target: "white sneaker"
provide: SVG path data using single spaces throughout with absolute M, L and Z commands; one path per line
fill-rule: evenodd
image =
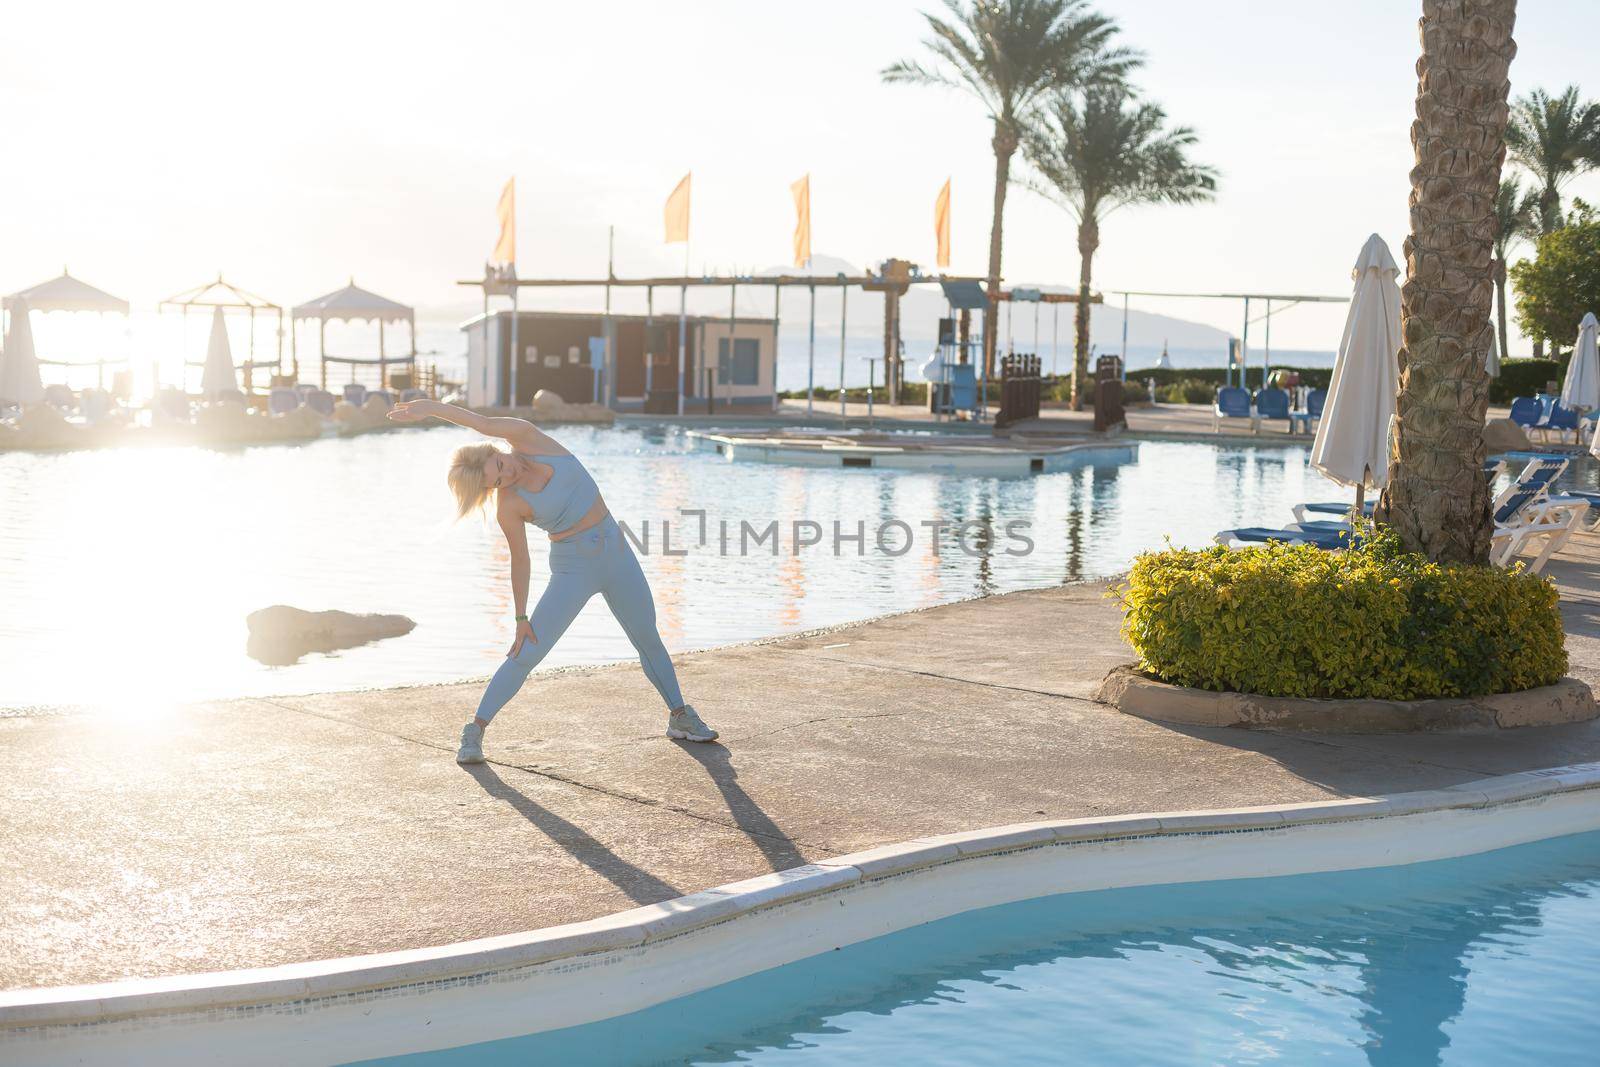
M 459 764 L 472 764 L 485 762 L 482 748 L 483 728 L 474 721 L 467 724 L 462 731 L 460 745 L 456 759 Z
M 696 742 L 708 742 L 714 740 L 719 736 L 718 732 L 707 725 L 699 716 L 692 706 L 686 704 L 681 709 L 670 713 L 666 734 L 669 738 L 686 740 Z

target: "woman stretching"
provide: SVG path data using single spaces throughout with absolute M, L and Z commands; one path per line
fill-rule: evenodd
M 402 423 L 433 417 L 508 441 L 510 453 L 490 443 L 463 446 L 454 453 L 447 479 L 462 517 L 483 506 L 493 491 L 498 521 L 510 549 L 512 590 L 516 611 L 516 632 L 506 659 L 493 676 L 470 723 L 463 728 L 457 760 L 461 763 L 483 762 L 482 733 L 595 593 L 601 593 L 638 653 L 642 667 L 670 710 L 665 734 L 671 738 L 707 743 L 718 736 L 681 697 L 674 668 L 655 626 L 655 609 L 646 578 L 588 472 L 570 452 L 527 420 L 484 416 L 463 408 L 429 399 L 398 403 L 387 416 Z M 530 566 L 525 525 L 530 523 L 549 533 L 551 577 L 530 618 L 527 612 Z

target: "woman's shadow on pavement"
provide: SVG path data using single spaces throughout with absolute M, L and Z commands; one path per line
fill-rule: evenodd
M 651 904 L 683 895 L 680 889 L 620 857 L 581 828 L 540 805 L 509 784 L 487 763 L 467 765 L 465 768 L 491 797 L 506 803 L 576 859 L 614 885 L 638 905 Z
M 700 764 L 720 792 L 735 824 L 761 851 L 771 869 L 776 872 L 809 863 L 792 840 L 739 784 L 732 753 L 722 745 L 674 741 L 677 747 Z

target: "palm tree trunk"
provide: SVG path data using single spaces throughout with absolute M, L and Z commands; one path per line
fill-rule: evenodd
M 1540 226 L 1542 234 L 1548 234 L 1561 227 L 1562 223 L 1560 212 L 1560 194 L 1553 184 L 1549 184 L 1542 189 L 1540 195 Z
M 1406 546 L 1438 562 L 1487 563 L 1492 530 L 1487 480 L 1481 468 L 1489 380 L 1484 363 L 1490 338 L 1491 261 L 1496 228 L 1493 209 L 1502 168 L 1516 0 L 1423 0 L 1416 120 L 1411 130 L 1416 163 L 1411 173 L 1411 232 L 1405 244 L 1409 272 L 1401 293 L 1402 337 L 1396 431 L 1390 458 L 1390 481 L 1378 508 L 1378 519 L 1394 526 Z
M 1501 361 L 1509 358 L 1508 343 L 1508 323 L 1506 303 L 1506 292 L 1507 270 L 1504 260 L 1497 256 L 1494 262 L 1493 268 L 1496 291 L 1496 303 L 1498 350 Z
M 984 361 L 984 375 L 987 380 L 993 380 L 995 375 L 995 354 L 997 350 L 997 337 L 998 303 L 995 298 L 999 291 L 1002 257 L 1003 215 L 1009 179 L 1009 164 L 1019 144 L 1019 137 L 1014 125 L 1003 118 L 996 118 L 992 145 L 995 155 L 995 181 L 987 279 L 987 287 L 990 298 L 984 310 L 983 329 Z
M 1091 309 L 1090 304 L 1092 269 L 1092 258 L 1098 247 L 1099 237 L 1097 222 L 1085 213 L 1084 221 L 1079 224 L 1078 245 L 1080 253 L 1080 270 L 1078 299 L 1075 311 L 1075 348 L 1071 400 L 1073 411 L 1083 410 L 1087 388 L 1088 363 L 1090 346 L 1089 334 Z

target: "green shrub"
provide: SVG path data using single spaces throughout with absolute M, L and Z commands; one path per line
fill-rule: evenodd
M 1140 669 L 1158 679 L 1183 686 L 1277 696 L 1409 699 L 1470 696 L 1522 690 L 1555 683 L 1566 672 L 1567 660 L 1557 592 L 1550 582 L 1525 570 L 1436 564 L 1400 548 L 1397 536 L 1381 531 L 1357 548 L 1330 553 L 1308 545 L 1273 544 L 1243 549 L 1167 550 L 1137 556 L 1126 582 L 1111 592 L 1124 606 L 1123 633 L 1138 654 Z
M 1192 378 L 1185 378 L 1164 386 L 1157 386 L 1157 398 L 1164 403 L 1209 404 L 1214 402 L 1218 385 Z
M 1490 399 L 1492 403 L 1507 404 L 1513 399 L 1520 396 L 1530 396 L 1544 391 L 1548 383 L 1552 381 L 1559 383 L 1564 379 L 1565 365 L 1563 361 L 1544 359 L 1507 359 L 1502 362 L 1500 376 L 1490 382 Z

